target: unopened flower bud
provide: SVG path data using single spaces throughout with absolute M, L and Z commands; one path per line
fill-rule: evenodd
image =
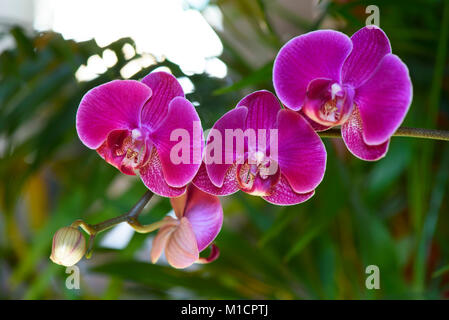
M 78 228 L 72 227 L 65 227 L 58 230 L 55 234 L 53 238 L 52 248 L 52 252 L 50 258 L 54 263 L 68 267 L 72 266 L 82 259 L 86 251 L 86 242 L 85 238 L 82 233 Z

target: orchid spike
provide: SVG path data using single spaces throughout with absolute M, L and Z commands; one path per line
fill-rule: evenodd
M 141 82 L 132 80 L 115 80 L 91 89 L 81 100 L 76 117 L 76 127 L 80 140 L 88 147 L 97 151 L 101 157 L 124 173 L 130 175 L 139 174 L 144 184 L 153 192 L 159 195 L 169 197 L 176 197 L 181 195 L 185 192 L 187 184 L 193 179 L 201 163 L 203 144 L 203 135 L 199 117 L 193 105 L 184 97 L 184 93 L 179 83 L 174 76 L 165 72 L 154 72 L 146 76 Z M 173 150 L 184 150 L 185 161 L 173 161 Z M 185 133 L 185 139 L 177 142 L 179 130 Z
M 281 101 L 286 107 L 305 115 L 317 131 L 322 131 L 341 124 L 342 137 L 348 149 L 357 157 L 364 160 L 373 161 L 382 158 L 387 152 L 390 138 L 400 126 L 406 115 L 412 100 L 412 86 L 407 66 L 396 55 L 392 54 L 389 39 L 379 27 L 368 26 L 361 29 L 350 38 L 344 34 L 333 30 L 319 30 L 296 37 L 282 47 L 275 60 L 273 72 L 273 81 L 276 92 Z

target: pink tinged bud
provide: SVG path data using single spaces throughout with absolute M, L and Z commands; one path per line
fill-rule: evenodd
M 82 233 L 78 228 L 72 227 L 65 227 L 58 230 L 55 234 L 53 238 L 52 251 L 50 258 L 54 263 L 68 267 L 75 265 L 79 261 L 80 261 L 86 252 L 86 241 Z

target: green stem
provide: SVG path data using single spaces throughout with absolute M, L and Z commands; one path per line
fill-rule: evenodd
M 114 218 L 112 218 L 94 225 L 89 224 L 80 219 L 73 222 L 71 226 L 76 228 L 80 227 L 90 236 L 89 239 L 88 248 L 86 254 L 87 259 L 91 258 L 94 241 L 97 234 L 123 222 L 126 222 L 139 233 L 148 233 L 158 229 L 168 222 L 164 220 L 148 225 L 141 225 L 138 221 L 138 217 L 146 205 L 150 200 L 154 194 L 148 190 L 139 200 L 132 208 L 129 212 Z
M 151 224 L 145 225 L 140 224 L 137 220 L 138 219 L 132 219 L 128 220 L 128 223 L 136 232 L 141 233 L 149 233 L 158 229 L 170 222 L 171 221 L 163 220 L 159 221 Z
M 407 137 L 429 139 L 436 140 L 449 141 L 449 131 L 438 130 L 434 129 L 411 128 L 407 127 L 401 127 L 392 135 L 398 137 Z M 324 131 L 318 133 L 320 137 L 327 138 L 341 138 L 341 132 L 340 128 L 331 128 L 331 129 Z
M 139 215 L 145 206 L 153 196 L 152 192 L 148 190 L 141 198 L 133 207 L 130 211 L 124 214 L 93 225 L 87 223 L 82 220 L 77 220 L 71 224 L 74 227 L 80 227 L 93 238 L 97 234 L 114 226 L 123 222 L 128 222 L 131 227 L 135 228 L 139 228 L 138 232 L 141 232 L 143 226 L 138 223 L 137 219 Z M 155 230 L 155 229 L 152 230 L 147 232 Z

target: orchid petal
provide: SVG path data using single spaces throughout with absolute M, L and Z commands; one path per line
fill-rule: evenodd
M 356 91 L 355 102 L 359 109 L 363 125 L 363 138 L 367 145 L 378 145 L 383 143 L 389 139 L 399 127 L 404 119 L 409 108 L 412 98 L 412 86 L 407 67 L 396 55 L 388 54 L 383 58 L 374 74 L 360 87 Z
M 313 191 L 306 193 L 296 193 L 292 188 L 285 177 L 282 174 L 279 181 L 275 186 L 273 192 L 268 196 L 263 197 L 266 201 L 276 205 L 281 205 L 285 206 L 298 204 L 304 202 L 309 199 L 314 195 L 315 191 Z
M 187 218 L 183 217 L 179 222 L 179 224 L 171 234 L 167 242 L 165 250 L 165 255 L 169 264 L 176 268 L 185 268 L 191 265 L 199 259 L 199 252 L 195 235 L 194 231 L 191 224 Z
M 225 174 L 222 186 L 218 187 L 213 184 L 208 176 L 205 164 L 203 163 L 198 171 L 197 175 L 195 177 L 192 181 L 193 184 L 201 190 L 210 194 L 221 196 L 225 196 L 233 194 L 239 190 L 238 184 L 236 178 L 236 171 L 237 165 L 233 165 L 229 167 Z
M 316 188 L 323 178 L 326 165 L 326 151 L 324 145 L 319 137 L 313 130 L 306 120 L 297 113 L 289 110 L 281 110 L 278 114 L 279 145 L 278 156 L 278 161 L 281 172 L 289 183 L 293 190 L 297 193 L 307 193 L 312 191 Z
M 208 257 L 206 258 L 204 258 L 200 257 L 196 262 L 196 263 L 203 264 L 207 264 L 217 260 L 220 255 L 220 251 L 218 247 L 214 244 L 212 244 L 211 249 L 211 251 Z
M 342 126 L 341 131 L 343 140 L 347 147 L 350 152 L 357 157 L 363 160 L 370 161 L 375 161 L 385 156 L 388 150 L 389 144 L 389 140 L 379 145 L 373 146 L 368 145 L 364 142 L 363 135 L 363 131 L 362 120 L 359 113 L 356 107 L 352 115 Z
M 248 151 L 260 151 L 265 153 L 269 149 L 269 144 L 271 131 L 275 126 L 277 119 L 277 113 L 282 107 L 274 94 L 266 90 L 261 90 L 252 93 L 243 98 L 238 104 L 236 108 L 243 108 L 244 107 L 248 109 L 246 120 L 246 124 L 244 130 L 246 130 L 248 135 L 245 142 L 248 146 Z M 253 141 L 250 139 L 256 139 Z
M 164 220 L 168 223 L 160 228 L 152 243 L 151 253 L 150 254 L 152 263 L 156 263 L 160 257 L 165 248 L 168 241 L 173 231 L 175 231 L 177 224 L 178 226 L 178 221 L 171 217 L 165 217 Z
M 174 198 L 170 198 L 170 202 L 177 218 L 180 219 L 184 216 L 184 213 L 187 200 L 187 192 L 184 193 L 184 194 L 179 197 Z
M 115 167 L 125 174 L 131 175 L 135 175 L 133 168 L 131 168 L 123 164 L 123 160 L 127 153 L 121 153 L 117 154 L 117 146 L 122 146 L 124 141 L 130 134 L 130 130 L 112 130 L 109 134 L 101 146 L 97 150 L 98 154 L 107 162 Z
M 194 107 L 189 101 L 182 97 L 176 97 L 170 103 L 167 114 L 164 121 L 158 126 L 150 136 L 158 152 L 160 158 L 165 179 L 168 185 L 175 187 L 180 187 L 184 186 L 192 180 L 199 168 L 202 161 L 203 137 L 203 133 L 199 117 Z M 180 155 L 177 151 L 181 151 Z M 178 143 L 179 137 L 181 139 Z
M 277 113 L 281 108 L 280 104 L 275 95 L 270 92 L 266 90 L 261 90 L 252 93 L 243 98 L 238 104 L 237 107 L 246 107 L 248 110 L 245 129 L 251 128 L 256 130 L 259 129 L 264 129 L 268 130 L 274 127 L 277 119 Z
M 276 93 L 282 102 L 289 108 L 296 111 L 302 107 L 305 98 L 307 86 L 311 80 L 322 77 L 331 79 L 338 82 L 340 81 L 340 70 L 345 60 L 350 53 L 352 48 L 352 42 L 345 34 L 331 30 L 317 30 L 294 38 L 282 47 L 277 56 L 274 63 L 273 74 L 273 81 Z
M 344 64 L 342 70 L 342 81 L 351 85 L 356 88 L 363 84 L 372 74 L 376 69 L 383 57 L 391 52 L 391 47 L 388 38 L 382 30 L 375 26 L 367 26 L 356 32 L 351 38 L 353 45 L 353 49 Z
M 204 192 L 197 188 L 193 185 L 189 185 L 187 192 L 187 201 L 184 213 L 184 217 L 188 219 L 192 227 L 196 237 L 198 248 L 200 252 L 206 248 L 215 238 L 218 234 L 222 226 L 223 218 L 223 212 L 221 204 L 218 197 Z
M 92 149 L 98 149 L 106 139 L 109 133 L 114 130 L 122 130 L 126 129 L 131 130 L 139 127 L 140 119 L 140 113 L 145 103 L 151 96 L 152 92 L 150 88 L 137 81 L 131 80 L 115 80 L 96 87 L 87 92 L 82 99 L 79 106 L 76 117 L 76 127 L 80 140 L 88 147 Z
M 151 89 L 153 94 L 142 109 L 141 118 L 141 123 L 148 127 L 153 128 L 159 125 L 167 115 L 170 101 L 177 97 L 184 97 L 184 93 L 180 84 L 174 76 L 166 72 L 152 72 L 143 78 L 141 82 Z
M 179 188 L 168 185 L 165 179 L 161 162 L 158 154 L 155 148 L 153 148 L 150 158 L 148 162 L 145 166 L 140 169 L 140 176 L 142 180 L 146 187 L 154 193 L 164 197 L 178 197 L 182 195 L 186 190 L 186 186 Z
M 240 129 L 244 130 L 246 118 L 248 112 L 248 108 L 235 108 L 224 115 L 215 123 L 209 134 L 205 152 L 206 152 L 205 159 L 207 172 L 210 179 L 213 184 L 218 187 L 222 187 L 226 174 L 233 163 L 226 163 L 228 158 L 236 160 L 236 152 L 234 142 L 232 147 L 225 143 L 226 130 L 231 130 Z M 220 146 L 221 146 L 221 157 L 215 156 L 216 162 L 211 160 L 211 149 L 215 153 Z M 221 145 L 219 146 L 215 148 L 217 141 L 213 140 L 217 138 L 221 138 Z M 215 137 L 211 140 L 212 134 Z

